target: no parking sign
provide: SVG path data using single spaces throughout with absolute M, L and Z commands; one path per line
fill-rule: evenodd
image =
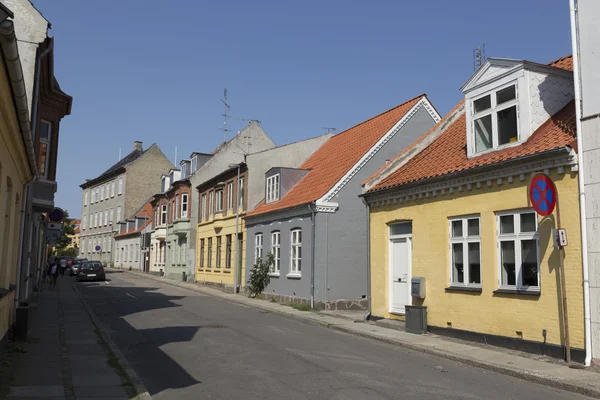
M 529 188 L 529 199 L 535 211 L 542 216 L 547 216 L 553 213 L 557 200 L 557 195 L 556 188 L 552 180 L 546 174 L 538 174 L 532 178 Z

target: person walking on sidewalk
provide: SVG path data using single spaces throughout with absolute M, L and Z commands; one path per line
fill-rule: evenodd
M 60 271 L 60 275 L 63 276 L 64 276 L 65 271 L 67 267 L 67 261 L 66 257 L 62 257 L 59 259 Z
M 48 275 L 50 279 L 51 288 L 53 291 L 56 286 L 57 279 L 59 272 L 59 267 L 58 265 L 55 261 L 54 263 L 48 265 Z

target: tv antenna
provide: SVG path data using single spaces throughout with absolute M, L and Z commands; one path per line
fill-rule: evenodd
M 323 127 L 321 128 L 327 130 L 327 134 L 329 134 L 333 131 L 336 131 L 336 128 L 330 127 Z
M 474 71 L 475 71 L 480 68 L 483 63 L 484 63 L 486 59 L 485 48 L 485 43 L 482 43 L 480 46 L 476 47 L 473 51 L 473 61 Z
M 230 109 L 228 102 L 227 92 L 227 88 L 225 88 L 224 91 L 223 99 L 221 99 L 221 100 L 224 105 L 224 113 L 222 114 L 224 117 L 224 123 L 223 128 L 220 129 L 223 131 L 224 138 L 224 142 L 226 142 L 226 136 L 228 131 L 229 133 L 229 129 L 227 127 L 227 120 L 228 118 L 227 113 Z

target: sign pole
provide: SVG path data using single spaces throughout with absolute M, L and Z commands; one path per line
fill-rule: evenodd
M 551 214 L 556 206 L 557 234 L 562 230 L 560 212 L 558 191 L 553 181 L 545 173 L 537 173 L 532 176 L 528 189 L 529 199 L 537 213 L 545 217 Z M 564 341 L 565 347 L 565 359 L 568 366 L 571 360 L 570 341 L 568 318 L 567 295 L 566 291 L 565 270 L 564 262 L 565 254 L 564 247 L 560 240 L 552 235 L 552 239 L 559 250 L 559 255 L 560 265 L 559 272 L 561 299 L 563 318 Z M 548 185 L 552 186 L 555 204 L 553 204 L 552 193 L 549 201 L 548 194 L 549 187 L 543 188 Z M 545 185 L 536 186 L 540 181 L 544 181 Z

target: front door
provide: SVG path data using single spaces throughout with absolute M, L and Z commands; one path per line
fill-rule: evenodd
M 396 314 L 405 314 L 405 305 L 411 304 L 410 288 L 411 268 L 411 258 L 412 236 L 403 237 L 390 239 L 390 312 Z

